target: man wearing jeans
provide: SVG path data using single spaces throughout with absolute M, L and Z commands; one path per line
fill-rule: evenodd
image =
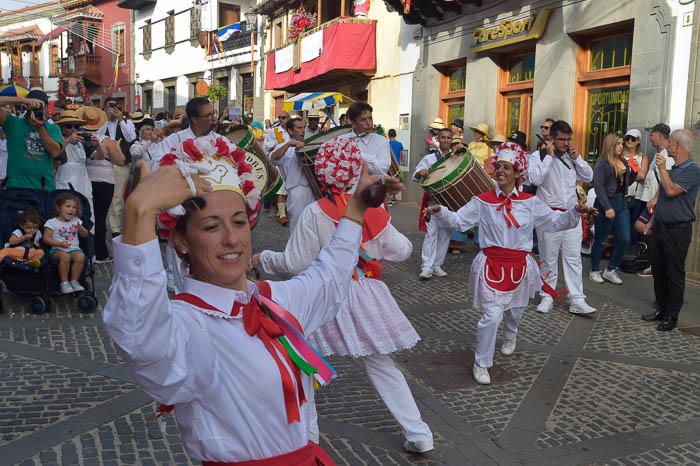
M 541 160 L 539 150 L 529 155 L 528 179 L 530 184 L 537 187 L 537 197 L 554 210 L 565 211 L 577 205 L 576 185 L 577 181 L 592 182 L 593 171 L 586 161 L 577 152 L 572 139 L 573 130 L 566 121 L 555 121 L 550 128 L 550 136 L 545 145 L 546 156 Z M 549 233 L 537 232 L 539 253 L 541 262 L 541 273 L 550 288 L 556 289 L 558 274 L 558 259 L 561 251 L 565 283 L 569 293 L 570 304 L 569 311 L 574 314 L 590 314 L 597 311 L 585 302 L 585 296 L 583 292 L 581 250 L 582 230 L 580 222 L 575 228 L 559 232 Z M 537 308 L 538 312 L 547 313 L 553 308 L 553 298 L 548 294 L 541 292 L 542 299 Z
M 647 207 L 654 212 L 649 240 L 650 244 L 652 272 L 656 302 L 656 311 L 641 318 L 646 321 L 660 321 L 656 329 L 660 331 L 669 331 L 676 327 L 679 313 L 684 301 L 685 277 L 685 262 L 692 235 L 692 224 L 695 220 L 694 209 L 700 185 L 700 169 L 690 157 L 694 140 L 693 133 L 689 130 L 676 130 L 671 135 L 667 153 L 676 161 L 670 172 L 666 167 L 666 156 L 656 153 L 655 161 L 660 177 L 660 184 L 656 204 L 651 200 Z

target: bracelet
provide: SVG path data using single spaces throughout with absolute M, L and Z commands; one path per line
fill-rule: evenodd
M 343 218 L 347 219 L 361 226 L 363 226 L 363 221 L 358 221 L 358 220 L 346 215 L 343 215 L 342 219 Z

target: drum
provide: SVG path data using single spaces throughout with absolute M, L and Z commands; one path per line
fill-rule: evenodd
M 260 192 L 263 197 L 275 192 L 283 184 L 283 180 L 277 168 L 267 161 L 267 157 L 261 157 L 254 153 L 244 149 L 246 154 L 246 162 L 253 166 L 252 171 L 254 178 L 254 182 L 256 187 Z
M 237 125 L 228 129 L 223 135 L 239 147 L 240 147 L 254 153 L 260 157 L 267 158 L 262 148 L 253 135 L 252 129 L 246 125 Z
M 493 181 L 471 155 L 468 150 L 458 155 L 449 154 L 435 163 L 430 169 L 430 174 L 421 181 L 421 185 L 436 202 L 454 211 L 464 206 L 472 197 L 493 189 L 495 185 Z
M 297 155 L 301 160 L 302 167 L 312 190 L 318 200 L 322 197 L 320 186 L 316 178 L 314 165 L 316 155 L 323 144 L 341 135 L 347 134 L 352 131 L 352 127 L 348 125 L 333 128 L 326 132 L 320 132 L 304 141 L 304 147 L 297 149 Z
M 391 160 L 391 164 L 388 173 L 389 176 L 397 178 L 401 181 L 403 179 L 402 174 L 402 172 L 398 163 L 396 159 L 393 155 L 394 154 L 390 154 Z

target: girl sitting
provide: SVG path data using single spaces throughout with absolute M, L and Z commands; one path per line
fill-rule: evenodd
M 0 250 L 0 263 L 7 257 L 17 260 L 26 258 L 27 264 L 33 267 L 39 267 L 42 259 L 44 255 L 44 251 L 40 248 L 40 243 L 42 236 L 39 230 L 42 220 L 41 216 L 38 211 L 32 208 L 28 208 L 19 217 L 19 228 L 13 231 L 4 249 Z
M 48 220 L 44 226 L 44 243 L 51 247 L 49 255 L 58 265 L 58 270 L 60 281 L 60 290 L 62 294 L 84 291 L 83 286 L 78 282 L 84 267 L 85 255 L 79 247 L 79 236 L 86 237 L 90 234 L 83 226 L 79 217 L 81 213 L 80 204 L 77 197 L 68 193 L 57 196 L 55 205 L 56 217 Z

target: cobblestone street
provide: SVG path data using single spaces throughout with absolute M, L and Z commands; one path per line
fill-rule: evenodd
M 684 329 L 657 333 L 655 325 L 643 323 L 638 316 L 652 308 L 652 280 L 625 275 L 625 286 L 597 285 L 584 280 L 589 302 L 600 310 L 593 319 L 569 315 L 566 302 L 557 302 L 553 311 L 545 315 L 528 308 L 521 324 L 516 353 L 508 358 L 497 351 L 491 387 L 478 386 L 470 376 L 478 315 L 465 292 L 468 268 L 475 251 L 446 259 L 447 277 L 418 281 L 422 235 L 416 231 L 417 208 L 405 203 L 391 209 L 397 226 L 413 241 L 414 249 L 409 262 L 387 265 L 383 271 L 395 297 L 423 339 L 414 349 L 394 355 L 410 384 L 424 418 L 435 432 L 436 449 L 423 457 L 404 453 L 400 429 L 371 386 L 359 361 L 348 358 L 330 358 L 340 377 L 316 394 L 323 445 L 339 465 L 478 465 L 499 464 L 568 465 L 572 464 L 647 465 L 700 464 L 700 339 L 695 315 L 700 289 L 694 285 L 687 286 Z M 70 298 L 57 298 L 51 315 L 30 315 L 27 302 L 8 296 L 0 322 L 0 463 L 28 465 L 193 464 L 182 447 L 172 416 L 163 434 L 153 416 L 156 404 L 138 389 L 101 324 L 101 312 L 84 317 Z M 281 249 L 289 231 L 266 218 L 254 232 L 256 252 L 264 248 Z M 98 298 L 105 303 L 112 265 L 97 265 Z

